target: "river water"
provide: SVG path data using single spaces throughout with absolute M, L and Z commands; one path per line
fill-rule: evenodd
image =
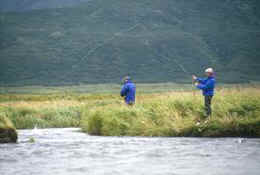
M 16 144 L 4 144 L 0 145 L 0 175 L 260 175 L 260 139 L 224 138 L 164 138 L 132 137 L 105 137 L 91 136 L 81 133 L 79 129 L 71 128 L 65 129 L 45 129 L 19 130 L 19 142 Z M 34 144 L 28 141 L 33 137 L 35 141 Z

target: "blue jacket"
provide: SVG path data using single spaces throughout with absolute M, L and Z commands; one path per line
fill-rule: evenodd
M 209 77 L 204 79 L 198 78 L 197 79 L 198 83 L 199 81 L 199 85 L 197 85 L 197 88 L 202 90 L 203 91 L 203 95 L 206 96 L 213 96 L 214 94 L 215 82 L 216 82 L 214 77 Z
M 128 104 L 135 103 L 135 99 L 136 87 L 129 79 L 123 86 L 121 90 L 120 95 L 123 97 L 125 97 L 125 102 Z

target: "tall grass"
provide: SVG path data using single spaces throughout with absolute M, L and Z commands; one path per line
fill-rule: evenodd
M 203 98 L 199 92 L 186 92 L 184 91 L 148 93 L 138 92 L 136 105 L 130 107 L 125 105 L 123 101 L 118 94 L 111 93 L 99 94 L 77 94 L 73 93 L 43 94 L 2 94 L 0 102 L 0 113 L 12 121 L 15 127 L 19 129 L 36 127 L 40 128 L 61 127 L 81 127 L 83 131 L 93 135 L 120 136 L 203 136 L 207 137 L 230 136 L 260 137 L 260 88 L 252 88 L 244 87 L 242 88 L 226 88 L 218 89 L 213 100 L 213 114 L 211 118 L 206 118 L 204 113 Z
M 26 108 L 22 107 L 24 108 L 10 108 L 5 111 L 5 115 L 13 122 L 14 126 L 18 129 L 27 129 L 36 127 L 41 128 L 51 128 L 56 127 L 54 128 L 67 127 L 75 127 L 79 126 L 80 116 L 79 110 L 75 107 L 66 107 L 54 109 L 49 108 L 45 108 L 37 110 Z
M 51 128 L 74 127 L 79 127 L 79 124 L 81 116 L 82 108 L 85 110 L 94 106 L 101 106 L 105 105 L 114 101 L 116 97 L 115 95 L 107 94 L 102 95 L 98 94 L 78 94 L 68 93 L 66 94 L 46 94 L 42 95 L 18 94 L 2 94 L 1 97 L 0 107 L 0 111 L 13 122 L 14 126 L 18 129 L 28 129 L 36 127 L 39 128 Z
M 223 90 L 217 93 L 213 101 L 213 115 L 209 118 L 205 118 L 202 98 L 199 94 L 193 95 L 190 93 L 167 93 L 149 98 L 141 97 L 135 106 L 131 107 L 121 104 L 114 104 L 114 103 L 90 109 L 83 113 L 81 124 L 83 131 L 95 135 L 118 136 L 122 136 L 126 135 L 133 136 L 195 136 L 216 137 L 223 136 L 260 137 L 260 91 L 256 89 L 246 89 L 242 90 Z

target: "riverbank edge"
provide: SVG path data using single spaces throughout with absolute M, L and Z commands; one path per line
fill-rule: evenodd
M 203 138 L 229 138 L 227 137 L 234 138 L 260 138 L 260 126 L 259 121 L 254 123 L 253 123 L 243 127 L 240 128 L 242 129 L 233 129 L 235 128 L 226 127 L 221 129 L 217 129 L 213 127 L 212 128 L 213 123 L 199 124 L 195 124 L 190 127 L 184 128 L 183 127 L 182 131 L 178 131 L 177 132 L 178 128 L 161 128 L 161 131 L 156 132 L 150 132 L 148 129 L 148 132 L 142 133 L 117 133 L 117 134 L 110 132 L 103 132 L 101 128 L 90 129 L 83 126 L 81 126 L 81 131 L 84 133 L 94 136 L 98 136 L 127 137 L 185 137 L 189 138 L 194 137 L 194 138 L 198 137 Z M 113 129 L 117 130 L 121 127 L 116 127 L 118 128 Z M 239 123 L 234 123 L 235 125 L 239 125 Z M 106 127 L 108 126 L 103 126 Z M 126 132 L 128 131 L 123 131 Z

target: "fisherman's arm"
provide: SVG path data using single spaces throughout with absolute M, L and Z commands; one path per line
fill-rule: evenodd
M 198 82 L 202 84 L 205 84 L 206 83 L 206 79 L 202 78 L 198 78 L 197 76 L 193 75 L 192 74 L 192 78 L 194 82 Z
M 120 94 L 122 97 L 126 96 L 127 88 L 127 87 L 128 86 L 124 85 L 121 90 Z
M 213 81 L 209 81 L 205 84 L 199 83 L 201 84 L 196 85 L 197 88 L 203 90 L 211 88 L 215 87 L 214 86 L 214 82 Z
M 196 81 L 200 83 L 201 84 L 205 84 L 206 80 L 207 79 L 201 78 L 196 78 Z

